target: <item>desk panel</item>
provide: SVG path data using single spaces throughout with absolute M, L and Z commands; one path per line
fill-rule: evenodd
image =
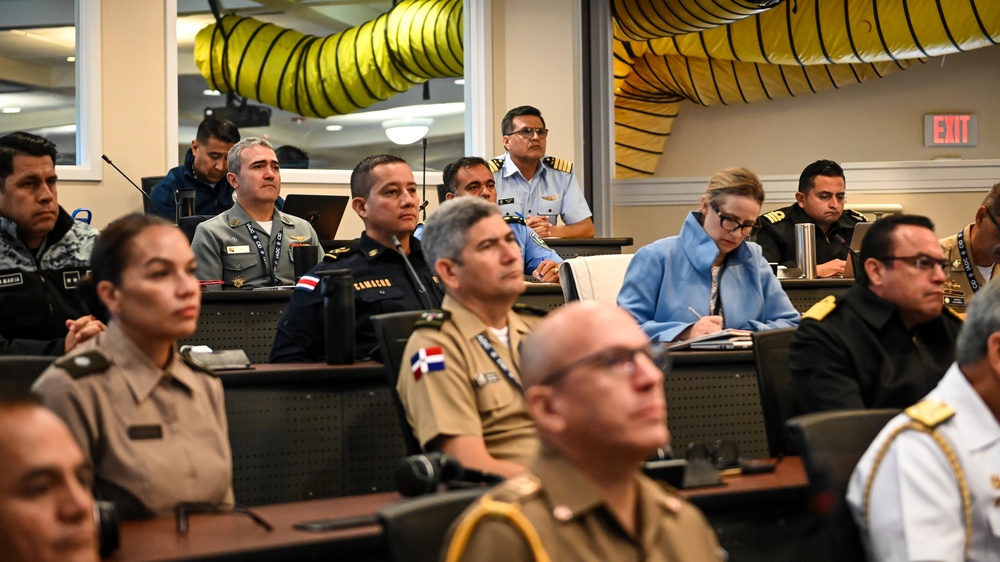
M 811 306 L 827 296 L 838 296 L 855 284 L 854 279 L 817 279 L 813 280 L 799 279 L 780 279 L 781 285 L 788 296 L 796 310 L 802 313 L 806 312 Z
M 621 237 L 619 238 L 564 239 L 560 238 L 546 238 L 545 242 L 561 257 L 565 260 L 582 256 L 621 254 L 623 246 L 630 246 L 634 243 L 632 237 Z

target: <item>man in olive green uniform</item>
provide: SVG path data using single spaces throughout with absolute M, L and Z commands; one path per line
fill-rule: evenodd
M 521 254 L 513 233 L 503 219 L 497 206 L 476 197 L 461 197 L 444 203 L 428 220 L 422 237 L 423 249 L 446 293 L 441 310 L 424 313 L 407 345 L 397 387 L 415 437 L 425 449 L 445 452 L 469 468 L 506 476 L 519 474 L 537 452 L 537 435 L 526 410 L 519 368 L 519 347 L 538 319 L 538 314 L 513 305 L 524 289 Z
M 541 451 L 530 472 L 505 481 L 469 509 L 452 532 L 448 555 L 464 561 L 539 561 L 542 549 L 549 560 L 716 562 L 727 558 L 703 514 L 672 491 L 640 474 L 642 462 L 668 440 L 661 354 L 650 350 L 648 339 L 629 314 L 609 303 L 577 300 L 551 313 L 526 340 L 521 352 L 528 407 L 542 442 Z M 530 545 L 524 536 L 536 531 L 540 544 Z
M 1000 213 L 1000 183 L 996 183 L 992 188 L 976 212 L 975 221 L 955 235 L 940 240 L 941 246 L 950 265 L 945 270 L 947 277 L 944 288 L 944 304 L 958 313 L 963 313 L 977 291 L 987 284 L 997 272 L 1000 259 L 1000 225 L 997 218 Z

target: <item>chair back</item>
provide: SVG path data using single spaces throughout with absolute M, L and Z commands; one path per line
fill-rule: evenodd
M 614 302 L 623 283 L 625 273 L 632 258 L 633 254 L 610 254 L 612 255 L 582 256 L 564 261 L 560 266 L 560 281 L 566 301 L 577 300 L 602 300 Z
M 16 355 L 0 356 L 0 395 L 12 396 L 27 393 L 34 382 L 48 366 L 58 358 L 50 356 Z
M 414 498 L 395 503 L 377 513 L 384 527 L 391 561 L 396 562 L 439 562 L 448 529 L 467 507 L 490 488 L 479 487 L 473 489 L 450 491 Z
M 141 190 L 148 196 L 142 198 L 143 210 L 146 214 L 150 212 L 150 201 L 148 197 L 151 196 L 152 191 L 156 184 L 157 184 L 166 176 L 147 176 L 140 179 Z
M 869 410 L 848 410 L 812 413 L 790 419 L 787 424 L 792 439 L 797 449 L 801 453 L 810 484 L 810 492 L 814 500 L 814 505 L 822 506 L 822 516 L 833 559 L 838 560 L 866 560 L 859 531 L 853 520 L 845 501 L 848 483 L 855 466 L 879 432 L 900 411 L 893 409 L 873 409 Z
M 795 332 L 795 327 L 755 332 L 752 335 L 754 360 L 757 374 L 757 380 L 770 457 L 792 454 L 784 423 L 796 414 L 792 385 L 792 377 L 789 365 L 789 348 Z
M 399 397 L 396 385 L 401 366 L 404 359 L 403 354 L 407 342 L 414 328 L 416 322 L 425 311 L 407 311 L 383 314 L 373 316 L 372 321 L 378 343 L 381 350 L 387 379 L 396 408 L 408 455 L 419 454 L 422 450 L 408 423 L 405 410 Z

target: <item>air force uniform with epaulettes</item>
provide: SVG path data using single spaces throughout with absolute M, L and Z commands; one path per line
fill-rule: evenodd
M 320 362 L 325 361 L 323 299 L 319 286 L 322 272 L 341 269 L 350 270 L 353 278 L 355 317 L 355 356 L 356 360 L 378 359 L 377 341 L 370 316 L 386 313 L 426 309 L 399 253 L 370 238 L 363 232 L 357 246 L 336 249 L 326 254 L 320 264 L 299 280 L 286 309 L 279 322 L 269 361 L 275 363 Z M 444 294 L 437 278 L 425 260 L 419 241 L 411 237 L 409 259 L 428 293 L 432 307 L 439 307 Z
M 530 472 L 507 480 L 493 488 L 466 510 L 450 530 L 448 545 L 462 562 L 532 562 L 545 559 L 553 561 L 678 562 L 722 562 L 728 558 L 703 514 L 671 489 L 637 473 L 635 477 L 637 496 L 636 533 L 629 533 L 620 526 L 596 488 L 579 469 L 549 447 L 543 446 Z M 515 518 L 523 523 L 540 538 L 540 548 L 532 548 L 514 522 Z M 538 557 L 538 550 L 544 550 L 545 558 Z
M 127 518 L 169 515 L 179 501 L 233 502 L 231 454 L 222 384 L 219 379 L 185 358 L 175 349 L 166 368 L 161 370 L 123 333 L 116 322 L 111 322 L 106 331 L 79 345 L 72 353 L 55 362 L 33 384 L 32 391 L 45 405 L 65 421 L 95 473 L 94 493 L 97 500 L 114 501 L 120 515 Z
M 914 560 L 964 560 L 972 562 L 1000 561 L 1000 424 L 993 413 L 956 365 L 952 365 L 935 389 L 921 402 L 895 418 L 885 426 L 862 457 L 849 482 L 847 500 L 855 520 L 863 531 L 871 559 L 886 562 Z M 963 496 L 967 496 L 970 517 L 966 520 Z M 866 519 L 865 508 L 866 492 L 870 493 Z M 876 461 L 883 448 L 885 452 L 877 466 Z
M 295 284 L 292 244 L 313 244 L 318 260 L 324 254 L 317 235 L 307 220 L 273 210 L 271 233 L 262 229 L 237 202 L 232 208 L 198 225 L 191 244 L 197 261 L 196 276 L 201 280 L 222 280 L 224 289 L 246 289 Z
M 574 224 L 593 216 L 591 211 L 572 171 L 572 163 L 552 157 L 543 158 L 536 173 L 530 180 L 526 180 L 517 167 L 510 159 L 509 153 L 489 160 L 489 167 L 494 176 L 497 194 L 497 202 L 503 214 L 515 216 L 519 213 L 524 216 L 559 215 L 565 224 Z
M 946 279 L 944 287 L 944 304 L 959 313 L 964 313 L 978 290 L 982 288 L 1000 272 L 1000 265 L 996 264 L 989 268 L 990 277 L 986 278 L 982 270 L 973 262 L 971 246 L 971 232 L 973 225 L 969 224 L 961 232 L 949 237 L 939 240 L 946 258 L 951 264 L 945 268 Z M 970 273 L 975 281 L 975 288 L 970 279 Z
M 838 297 L 828 296 L 804 313 L 790 345 L 789 363 L 796 406 L 801 413 L 832 410 L 878 408 L 904 408 L 917 402 L 937 384 L 955 358 L 955 342 L 963 321 L 946 306 L 938 317 L 907 330 L 895 304 L 876 295 L 866 287 L 856 284 Z
M 505 221 L 512 230 L 515 236 L 515 240 L 521 249 L 524 266 L 523 273 L 530 276 L 544 260 L 550 260 L 557 264 L 563 263 L 563 259 L 550 247 L 546 243 L 540 236 L 527 226 L 522 217 L 508 215 L 503 217 Z M 420 223 L 415 231 L 413 236 L 418 239 L 422 239 L 423 229 L 423 223 Z
M 768 262 L 791 267 L 797 267 L 795 232 L 795 225 L 805 223 L 815 224 L 815 220 L 807 214 L 796 202 L 792 205 L 766 213 L 759 218 L 761 229 L 755 240 L 762 248 L 764 257 Z M 850 209 L 845 208 L 840 218 L 830 226 L 828 232 L 824 234 L 817 224 L 815 230 L 816 264 L 823 264 L 835 259 L 847 260 L 848 247 L 841 244 L 834 238 L 834 234 L 839 234 L 850 245 L 855 227 L 858 222 L 867 222 L 867 218 L 862 214 Z
M 482 437 L 490 454 L 498 459 L 527 465 L 538 452 L 538 440 L 534 425 L 527 411 L 519 371 L 519 348 L 524 339 L 540 319 L 542 312 L 517 304 L 507 315 L 509 345 L 502 343 L 479 317 L 447 295 L 440 311 L 429 312 L 418 323 L 406 346 L 396 388 L 415 436 L 423 447 L 439 436 L 471 435 Z M 489 348 L 497 355 L 492 358 Z

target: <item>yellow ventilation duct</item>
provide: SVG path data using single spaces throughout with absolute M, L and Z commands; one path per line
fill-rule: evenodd
M 1000 0 L 787 0 L 772 9 L 709 30 L 642 41 L 614 41 L 614 59 L 616 159 L 619 178 L 652 174 L 684 99 L 704 105 L 742 103 L 811 93 L 880 77 L 896 69 L 905 69 L 912 61 L 996 44 L 1000 39 Z M 644 11 L 616 11 L 616 17 L 629 17 L 630 21 L 616 21 L 617 30 L 652 29 L 652 24 L 635 21 Z M 685 0 L 662 0 L 676 9 L 689 3 Z
M 431 78 L 463 76 L 462 0 L 404 0 L 387 13 L 367 23 L 324 38 L 304 34 L 249 18 L 228 15 L 215 25 L 201 29 L 195 40 L 195 61 L 202 74 L 213 88 L 222 92 L 233 91 L 243 96 L 305 116 L 324 117 L 351 113 L 402 92 Z
M 612 12 L 615 23 L 614 37 L 623 40 L 638 40 L 653 39 L 701 31 L 714 28 L 734 22 L 778 4 L 782 0 L 715 0 L 709 3 L 702 0 L 612 0 Z

